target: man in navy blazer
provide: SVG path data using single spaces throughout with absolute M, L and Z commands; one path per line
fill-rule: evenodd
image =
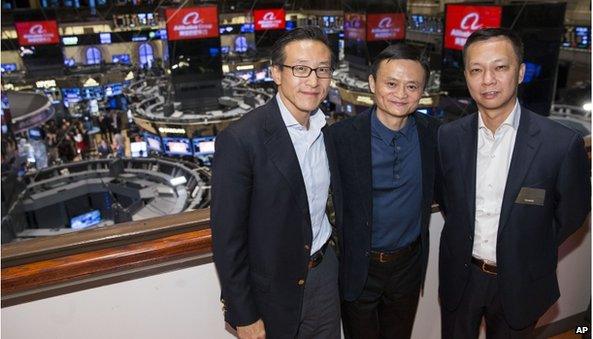
M 214 260 L 220 280 L 226 321 L 236 329 L 239 338 L 340 338 L 340 308 L 338 288 L 338 261 L 333 249 L 328 245 L 332 230 L 326 211 L 330 190 L 339 198 L 335 154 L 327 132 L 325 114 L 317 107 L 327 95 L 333 69 L 331 49 L 323 31 L 316 27 L 302 27 L 291 31 L 275 42 L 272 54 L 272 76 L 278 88 L 278 94 L 264 105 L 255 109 L 221 132 L 216 138 L 216 152 L 213 165 L 211 212 Z M 339 210 L 339 202 L 336 198 L 334 205 Z
M 375 58 L 369 78 L 369 84 L 377 105 L 355 117 L 333 124 L 332 131 L 338 156 L 343 198 L 343 221 L 340 225 L 342 250 L 340 272 L 340 281 L 343 300 L 342 306 L 344 331 L 347 338 L 410 338 L 420 291 L 426 272 L 429 244 L 428 226 L 431 214 L 435 177 L 437 120 L 416 111 L 429 73 L 427 62 L 418 50 L 406 44 L 396 44 L 388 47 Z
M 470 94 L 477 104 L 478 112 L 442 126 L 438 134 L 439 156 L 443 179 L 445 225 L 441 236 L 439 270 L 443 338 L 477 338 L 481 321 L 485 318 L 488 338 L 532 338 L 536 320 L 560 297 L 556 273 L 559 245 L 582 224 L 590 210 L 590 168 L 582 139 L 577 133 L 521 106 L 517 99 L 517 88 L 523 79 L 525 68 L 521 40 L 512 30 L 502 28 L 480 29 L 468 38 L 463 51 L 466 81 Z

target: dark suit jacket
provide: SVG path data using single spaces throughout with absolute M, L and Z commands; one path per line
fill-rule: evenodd
M 373 198 L 372 191 L 371 132 L 371 108 L 355 117 L 334 124 L 331 128 L 338 157 L 338 166 L 340 171 L 343 207 L 343 218 L 339 228 L 341 251 L 340 281 L 342 296 L 345 300 L 351 301 L 357 299 L 362 291 L 368 275 L 369 255 L 371 243 Z M 428 228 L 434 191 L 436 155 L 436 139 L 439 122 L 435 119 L 419 113 L 415 113 L 416 123 L 420 145 L 422 169 L 421 235 L 421 247 L 422 281 L 424 280 L 428 258 L 429 241 Z
M 262 317 L 266 327 L 267 338 L 294 338 L 299 325 L 304 286 L 298 282 L 307 278 L 312 236 L 308 203 L 304 182 L 294 147 L 282 118 L 275 97 L 266 104 L 248 113 L 237 122 L 222 131 L 216 138 L 216 151 L 213 163 L 211 217 L 214 260 L 220 280 L 226 320 L 233 327 L 247 325 Z M 327 126 L 323 130 L 332 179 L 332 190 L 337 190 L 333 179 L 337 172 Z
M 514 328 L 523 328 L 536 321 L 560 296 L 556 274 L 558 246 L 582 224 L 590 209 L 590 168 L 582 138 L 570 129 L 526 109 L 522 108 L 521 116 L 502 204 L 497 241 L 497 265 L 500 294 L 507 322 Z M 440 294 L 442 306 L 449 311 L 457 308 L 468 280 L 472 254 L 475 219 L 475 191 L 478 118 L 476 113 L 440 127 L 439 133 L 439 152 L 444 180 L 444 196 L 446 218 L 440 245 Z M 517 203 L 517 197 L 522 187 L 546 190 L 543 206 Z

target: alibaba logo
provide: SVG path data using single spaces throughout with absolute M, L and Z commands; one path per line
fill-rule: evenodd
M 29 32 L 31 34 L 46 34 L 47 32 L 43 27 L 41 24 L 37 24 L 30 27 Z
M 186 14 L 182 20 L 182 23 L 185 25 L 196 25 L 202 23 L 204 22 L 202 21 L 204 20 L 200 19 L 200 16 L 198 12 L 191 12 L 187 14 Z
M 273 12 L 267 12 L 262 18 L 262 20 L 267 21 L 272 21 L 276 20 L 276 18 Z
M 480 24 L 478 24 L 480 18 L 478 13 L 473 12 L 468 14 L 467 14 L 461 21 L 460 25 L 462 29 L 469 30 L 474 30 L 474 31 L 479 29 L 483 26 Z
M 378 28 L 387 29 L 392 27 L 392 18 L 390 17 L 384 17 L 384 18 L 380 20 L 378 24 Z

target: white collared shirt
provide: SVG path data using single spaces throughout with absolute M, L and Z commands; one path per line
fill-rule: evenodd
M 494 134 L 485 126 L 480 112 L 478 112 L 478 139 L 476 173 L 475 228 L 473 250 L 473 256 L 491 263 L 496 264 L 496 252 L 497 238 L 502 202 L 515 142 L 521 114 L 521 108 L 517 101 L 513 110 L 507 118 L 498 128 Z
M 327 241 L 331 235 L 332 230 L 326 212 L 326 207 L 330 184 L 330 175 L 329 164 L 325 147 L 324 138 L 321 129 L 326 125 L 325 114 L 318 108 L 309 118 L 309 129 L 301 125 L 288 110 L 284 104 L 279 94 L 276 97 L 281 114 L 288 131 L 296 153 L 305 185 L 307 196 L 311 221 L 312 236 L 311 255 L 319 250 Z

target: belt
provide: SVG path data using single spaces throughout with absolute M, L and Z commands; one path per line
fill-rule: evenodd
M 329 242 L 329 239 L 322 247 L 322 248 L 317 251 L 310 256 L 310 259 L 308 263 L 308 268 L 311 269 L 317 266 L 321 263 Z
M 474 265 L 478 266 L 481 270 L 482 271 L 488 274 L 495 275 L 497 275 L 497 266 L 495 265 L 489 264 L 487 263 L 483 260 L 473 257 L 472 257 L 471 261 Z
M 387 263 L 395 260 L 403 256 L 412 252 L 419 245 L 420 241 L 420 236 L 415 241 L 410 244 L 398 249 L 394 251 L 384 251 L 386 252 L 378 251 L 370 251 L 370 258 L 375 261 L 382 263 Z

